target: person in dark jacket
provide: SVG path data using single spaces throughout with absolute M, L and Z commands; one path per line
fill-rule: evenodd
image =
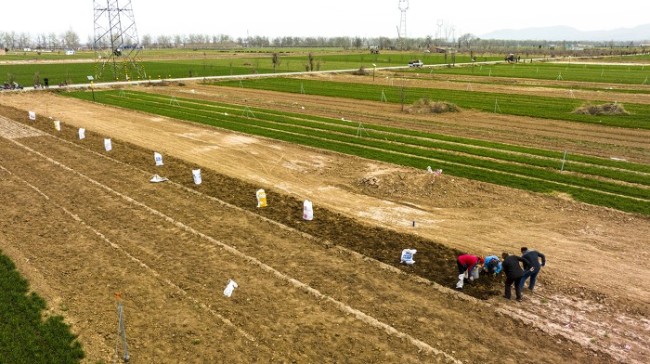
M 529 250 L 526 246 L 521 248 L 522 257 L 524 260 L 524 269 L 525 271 L 520 283 L 520 289 L 523 290 L 526 280 L 530 277 L 529 287 L 528 287 L 531 292 L 533 291 L 536 282 L 536 278 L 540 271 L 541 267 L 545 266 L 546 260 L 544 254 L 534 250 Z M 541 258 L 541 264 L 539 263 Z M 535 268 L 532 270 L 529 268 Z
M 520 262 L 525 263 L 524 259 L 518 256 L 514 255 L 510 255 L 504 252 L 502 255 L 503 259 L 502 266 L 502 270 L 506 276 L 504 297 L 507 299 L 511 299 L 511 288 L 514 283 L 517 302 L 522 300 L 521 287 L 521 282 L 524 272 L 519 264 Z

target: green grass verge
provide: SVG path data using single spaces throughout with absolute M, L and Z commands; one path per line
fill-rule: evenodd
M 153 113 L 179 119 L 193 121 L 251 134 L 259 135 L 300 144 L 423 169 L 428 165 L 444 169 L 450 174 L 482 181 L 539 192 L 558 191 L 581 197 L 584 202 L 613 207 L 621 210 L 650 214 L 648 188 L 601 180 L 593 177 L 558 172 L 560 160 L 522 154 L 524 148 L 511 146 L 513 150 L 520 148 L 516 153 L 500 151 L 482 146 L 457 144 L 461 138 L 452 143 L 435 139 L 433 135 L 393 128 L 366 125 L 370 133 L 359 138 L 357 125 L 340 120 L 255 109 L 251 110 L 253 117 L 246 117 L 242 107 L 197 100 L 178 99 L 178 103 L 171 103 L 169 97 L 132 92 L 127 92 L 122 96 L 116 91 L 96 93 L 99 102 Z M 608 178 L 619 180 L 607 165 L 612 161 L 584 156 L 584 161 L 596 162 L 603 161 L 603 165 L 590 164 L 585 162 L 575 163 L 575 167 L 583 168 L 599 177 L 609 173 Z M 630 169 L 618 168 L 618 175 L 648 183 L 645 179 L 638 177 L 636 169 L 644 170 L 645 166 L 628 163 L 619 165 Z M 76 92 L 67 95 L 90 100 L 92 96 L 88 93 Z M 553 154 L 552 152 L 539 150 L 539 154 Z M 555 168 L 549 168 L 547 164 L 556 164 Z M 579 192 L 586 189 L 588 194 Z
M 85 357 L 81 346 L 60 316 L 55 316 L 42 320 L 42 311 L 46 309 L 45 301 L 34 293 L 29 293 L 28 282 L 18 274 L 15 266 L 8 257 L 0 253 L 0 316 L 0 363 L 40 363 L 44 364 L 49 363 L 55 364 L 78 363 Z

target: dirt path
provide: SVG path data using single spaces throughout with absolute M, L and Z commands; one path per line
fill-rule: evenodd
M 538 249 L 547 255 L 549 262 L 540 277 L 539 293 L 517 308 L 496 301 L 492 303 L 501 310 L 535 321 L 539 329 L 578 341 L 585 347 L 598 349 L 623 360 L 640 362 L 649 349 L 646 337 L 650 326 L 647 321 L 650 281 L 636 279 L 647 275 L 647 268 L 641 265 L 629 266 L 626 262 L 630 255 L 647 255 L 648 219 L 549 196 L 535 195 L 490 185 L 446 177 L 434 178 L 421 172 L 313 150 L 241 135 L 212 130 L 197 126 L 136 113 L 41 94 L 37 105 L 34 97 L 15 96 L 0 98 L 0 102 L 59 118 L 68 125 L 80 127 L 183 159 L 190 164 L 207 168 L 300 198 L 311 198 L 317 206 L 339 212 L 369 224 L 418 235 L 452 247 L 481 254 L 515 251 L 522 243 Z M 367 176 L 377 177 L 378 186 L 365 185 L 360 182 Z M 452 344 L 443 344 L 444 351 L 452 356 Z M 375 302 L 390 302 L 394 297 L 388 300 L 369 298 Z M 474 350 L 469 360 L 479 357 Z M 620 284 L 634 281 L 635 285 Z M 583 357 L 578 361 L 590 362 Z

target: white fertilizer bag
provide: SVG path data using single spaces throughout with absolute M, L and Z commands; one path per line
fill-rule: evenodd
M 259 189 L 256 193 L 257 203 L 257 207 L 260 208 L 267 207 L 267 201 L 266 194 L 264 190 L 265 189 Z
M 202 169 L 193 169 L 192 172 L 194 182 L 196 185 L 200 185 L 202 183 L 201 170 Z
M 112 150 L 112 144 L 111 139 L 105 138 L 104 141 L 105 150 L 108 152 Z
M 311 201 L 307 200 L 305 200 L 303 204 L 303 219 L 309 221 L 313 220 L 313 206 Z
M 29 120 L 35 121 L 36 119 L 36 113 L 32 111 L 30 111 L 28 112 Z
M 59 120 L 55 120 L 54 122 L 54 126 L 55 130 L 60 131 L 61 131 L 61 125 Z
M 413 259 L 414 254 L 418 251 L 415 249 L 404 249 L 401 254 L 401 259 L 400 263 L 404 263 L 410 265 L 416 263 Z
M 231 297 L 232 293 L 233 293 L 234 289 L 238 287 L 238 284 L 234 281 L 231 278 L 228 282 L 228 283 L 223 292 L 223 294 L 227 297 Z
M 79 128 L 79 133 L 78 131 L 79 136 L 80 141 L 81 140 L 85 139 L 85 129 L 83 128 Z
M 161 154 L 157 152 L 154 152 L 154 158 L 156 167 L 157 166 L 162 166 L 163 164 L 163 158 Z

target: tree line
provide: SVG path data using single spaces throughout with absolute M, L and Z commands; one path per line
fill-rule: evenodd
M 145 48 L 183 48 L 206 49 L 257 48 L 336 48 L 349 50 L 373 48 L 383 50 L 420 50 L 427 49 L 443 51 L 494 52 L 514 52 L 547 53 L 572 51 L 581 48 L 598 49 L 601 53 L 604 49 L 637 48 L 646 48 L 638 42 L 613 42 L 540 41 L 538 40 L 522 41 L 482 39 L 468 33 L 455 38 L 440 39 L 429 36 L 416 38 L 362 37 L 300 37 L 294 36 L 272 37 L 263 36 L 233 37 L 223 34 L 214 35 L 200 34 L 152 35 L 146 34 L 141 37 L 139 45 Z M 51 33 L 42 33 L 34 35 L 24 32 L 0 31 L 0 47 L 10 50 L 22 50 L 27 48 L 37 50 L 84 49 L 105 48 L 106 44 L 95 45 L 92 36 L 88 36 L 86 42 L 82 44 L 80 36 L 71 29 L 61 34 Z

